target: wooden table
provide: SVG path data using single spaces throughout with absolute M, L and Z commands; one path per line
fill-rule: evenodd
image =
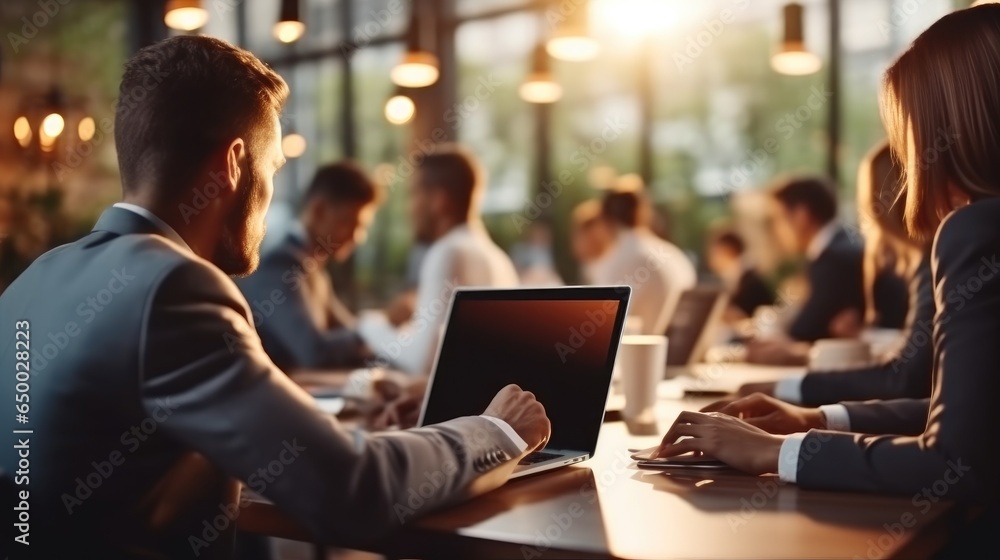
M 414 522 L 372 551 L 396 557 L 563 558 L 607 557 L 645 559 L 684 558 L 857 558 L 929 556 L 943 544 L 956 509 L 948 503 L 937 503 L 927 511 L 913 505 L 910 498 L 802 490 L 779 482 L 776 476 L 754 477 L 731 471 L 668 473 L 636 469 L 626 449 L 656 445 L 660 436 L 633 436 L 622 422 L 605 422 L 595 457 L 584 463 L 517 480 L 470 502 Z M 239 518 L 240 530 L 308 541 L 309 537 L 274 506 L 262 500 L 251 500 Z M 661 399 L 656 409 L 661 435 L 681 410 L 701 408 L 710 398 Z M 748 378 L 760 379 L 758 370 Z

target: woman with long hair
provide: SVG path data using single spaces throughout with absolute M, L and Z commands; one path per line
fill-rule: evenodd
M 937 497 L 992 504 L 1000 497 L 1000 447 L 994 443 L 1000 423 L 1000 374 L 1000 257 L 1000 93 L 1000 5 L 988 4 L 947 14 L 919 36 L 885 73 L 880 99 L 883 119 L 893 150 L 900 156 L 905 174 L 907 228 L 911 237 L 923 241 L 933 240 L 933 275 L 936 312 L 933 328 L 934 386 L 929 404 L 921 400 L 886 401 L 867 404 L 872 413 L 910 417 L 927 414 L 926 426 L 918 436 L 847 433 L 818 429 L 787 435 L 771 435 L 753 424 L 763 411 L 747 398 L 741 408 L 729 408 L 726 413 L 683 412 L 668 431 L 656 453 L 661 457 L 701 451 L 749 473 L 777 472 L 782 480 L 810 488 L 907 494 L 912 496 L 933 487 Z M 794 416 L 804 410 L 780 402 L 765 414 Z

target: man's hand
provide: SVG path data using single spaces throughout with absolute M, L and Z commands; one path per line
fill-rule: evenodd
M 703 454 L 722 461 L 734 468 L 756 475 L 777 472 L 781 446 L 784 440 L 782 436 L 771 435 L 734 417 L 718 413 L 705 413 L 683 411 L 664 437 L 653 457 L 669 457 L 691 452 Z
M 416 291 L 408 291 L 401 294 L 386 308 L 385 312 L 388 319 L 394 326 L 398 327 L 410 320 L 414 312 L 416 305 Z
M 756 393 L 715 408 L 716 412 L 742 419 L 747 423 L 773 434 L 787 434 L 807 431 L 811 429 L 825 429 L 825 419 L 818 409 L 801 407 L 787 403 L 764 394 Z
M 403 387 L 396 386 L 396 394 L 390 398 L 385 398 L 385 404 L 369 422 L 369 429 L 377 431 L 393 428 L 407 429 L 416 426 L 419 418 L 428 380 L 426 377 L 422 377 Z M 386 397 L 385 387 L 376 385 L 376 389 Z
M 524 391 L 516 385 L 511 384 L 500 390 L 483 414 L 505 421 L 528 445 L 526 453 L 543 448 L 550 436 L 551 425 L 543 407 L 531 392 Z

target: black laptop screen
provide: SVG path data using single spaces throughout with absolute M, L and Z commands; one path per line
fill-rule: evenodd
M 552 423 L 552 434 L 548 448 L 593 452 L 601 425 L 627 302 L 627 289 L 579 288 L 552 290 L 480 291 L 458 292 L 454 301 L 425 410 L 423 424 L 431 424 L 462 416 L 481 414 L 503 386 L 512 382 L 533 393 L 544 406 Z

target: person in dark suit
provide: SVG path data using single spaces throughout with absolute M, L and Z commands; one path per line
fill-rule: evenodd
M 759 392 L 793 403 L 816 406 L 854 400 L 916 398 L 930 397 L 933 354 L 931 340 L 931 334 L 935 310 L 930 252 L 926 244 L 915 240 L 906 232 L 904 215 L 905 195 L 899 196 L 903 173 L 888 144 L 884 141 L 874 148 L 863 160 L 859 168 L 857 187 L 860 222 L 865 239 L 866 251 L 865 265 L 869 323 L 877 324 L 874 318 L 876 305 L 871 304 L 880 297 L 872 277 L 878 274 L 878 254 L 892 252 L 896 267 L 891 273 L 909 277 L 909 312 L 903 332 L 903 343 L 869 366 L 843 371 L 811 371 L 803 376 L 786 377 L 777 382 L 751 383 L 740 388 L 739 393 L 744 396 Z
M 863 317 L 865 306 L 862 265 L 862 247 L 854 242 L 837 222 L 837 202 L 832 184 L 826 178 L 805 176 L 787 179 L 776 184 L 772 190 L 780 223 L 786 227 L 795 250 L 807 259 L 806 275 L 808 284 L 808 293 L 787 330 L 787 335 L 793 340 L 809 342 L 832 337 L 831 322 L 845 312 Z
M 297 369 L 323 369 L 361 366 L 371 354 L 354 330 L 355 317 L 335 295 L 330 276 L 324 265 L 330 260 L 345 261 L 357 245 L 363 243 L 381 197 L 377 187 L 359 166 L 351 162 L 341 162 L 324 166 L 318 169 L 303 199 L 300 218 L 277 246 L 262 255 L 260 265 L 254 273 L 236 281 L 254 313 L 255 325 L 268 356 L 286 372 Z
M 947 14 L 922 33 L 885 73 L 881 98 L 883 118 L 894 150 L 906 174 L 906 213 L 908 229 L 916 239 L 933 239 L 932 264 L 936 312 L 933 330 L 933 389 L 929 400 L 911 399 L 854 404 L 849 433 L 830 430 L 823 415 L 757 395 L 717 413 L 682 413 L 667 433 L 658 451 L 662 457 L 693 451 L 704 452 L 750 473 L 777 472 L 781 479 L 806 488 L 903 494 L 925 502 L 952 499 L 986 507 L 987 518 L 995 519 L 1000 489 L 1000 447 L 994 445 L 993 430 L 1000 425 L 1000 407 L 995 406 L 1000 384 L 996 371 L 1000 358 L 1000 200 L 1000 165 L 995 155 L 996 122 L 1000 122 L 1000 92 L 991 78 L 1000 68 L 1000 5 L 988 4 Z M 993 528 L 983 524 L 954 542 L 958 546 L 991 543 Z M 773 435 L 755 426 L 765 419 L 786 419 L 786 425 L 799 424 L 792 435 Z
M 287 512 L 319 542 L 370 543 L 417 516 L 504 484 L 517 461 L 548 438 L 550 427 L 542 406 L 513 384 L 502 389 L 484 413 L 414 430 L 378 434 L 350 431 L 325 413 L 268 358 L 253 327 L 252 310 L 229 276 L 243 276 L 256 269 L 273 176 L 283 162 L 279 115 L 289 91 L 283 80 L 249 52 L 208 36 L 178 36 L 141 49 L 125 66 L 114 129 L 125 201 L 106 210 L 88 236 L 40 256 L 0 297 L 0 361 L 25 373 L 27 388 L 4 382 L 0 391 L 3 402 L 26 404 L 23 423 L 8 414 L 0 470 L 14 477 L 19 468 L 18 440 L 30 446 L 30 480 L 13 478 L 18 491 L 29 495 L 31 552 L 41 558 L 90 557 L 127 558 L 227 558 L 239 513 L 240 480 Z M 12 434 L 14 428 L 34 431 L 30 434 Z
M 745 245 L 742 238 L 734 231 L 726 229 L 715 232 L 709 239 L 706 261 L 709 267 L 723 282 L 729 290 L 730 318 L 741 318 L 752 317 L 757 307 L 773 305 L 775 301 L 774 292 L 747 259 Z

